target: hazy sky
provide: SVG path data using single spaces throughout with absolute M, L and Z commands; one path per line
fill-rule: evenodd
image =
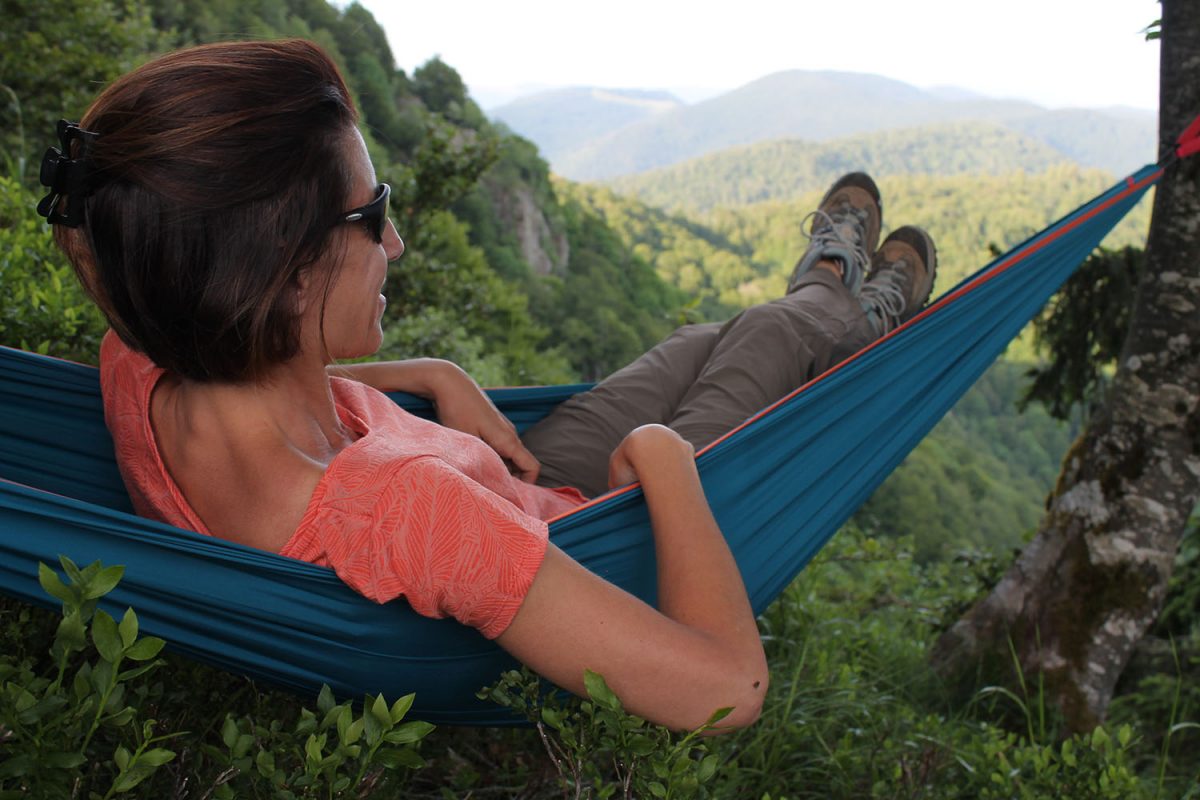
M 360 0 L 386 29 L 399 66 L 409 72 L 435 54 L 457 69 L 485 108 L 537 87 L 584 85 L 612 88 L 664 88 L 678 91 L 687 100 L 733 88 L 770 73 L 787 69 L 830 69 L 881 74 L 919 86 L 955 85 L 989 95 L 1029 99 L 1048 107 L 1126 105 L 1149 109 L 1157 108 L 1158 44 L 1145 41 L 1139 31 L 1160 16 L 1157 0 L 722 0 L 609 0 L 585 3 L 568 0 L 425 0 L 417 4 L 392 0 Z

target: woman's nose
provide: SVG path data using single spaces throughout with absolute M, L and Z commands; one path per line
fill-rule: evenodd
M 393 222 L 389 217 L 385 230 L 383 243 L 389 261 L 393 261 L 401 257 L 405 250 L 405 246 Z

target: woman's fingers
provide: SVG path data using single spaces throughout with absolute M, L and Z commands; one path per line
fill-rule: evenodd
M 636 472 L 626 456 L 623 446 L 619 446 L 610 457 L 608 477 L 608 485 L 610 489 L 629 484 L 638 480 Z
M 513 424 L 505 417 L 485 398 L 487 409 L 483 414 L 484 424 L 474 431 L 467 431 L 474 433 L 510 464 L 513 473 L 523 481 L 530 483 L 535 482 L 540 470 L 540 463 L 521 441 Z
M 499 455 L 509 461 L 514 469 L 514 473 L 523 481 L 530 483 L 535 482 L 540 471 L 540 463 L 532 453 L 525 447 L 513 429 L 502 445 L 492 445 Z
M 511 459 L 512 463 L 516 467 L 518 477 L 523 481 L 529 483 L 535 483 L 540 472 L 540 462 L 522 445 L 519 450 Z

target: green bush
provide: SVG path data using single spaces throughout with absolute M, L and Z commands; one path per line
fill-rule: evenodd
M 206 694 L 211 682 L 188 680 L 188 668 L 172 662 L 170 689 L 149 679 L 169 661 L 158 657 L 165 643 L 159 638 L 139 636 L 137 615 L 127 608 L 119 623 L 97 605 L 119 582 L 124 568 L 93 563 L 81 570 L 67 557 L 60 558 L 67 580 L 39 564 L 40 585 L 63 605 L 48 651 L 40 654 L 19 644 L 24 639 L 37 643 L 49 632 L 21 605 L 6 621 L 0 606 L 0 630 L 5 646 L 0 657 L 0 798 L 108 798 L 135 790 L 143 797 L 183 796 L 188 785 L 214 798 L 308 798 L 359 797 L 405 778 L 408 771 L 425 765 L 415 747 L 434 727 L 421 721 L 403 721 L 414 699 L 408 694 L 389 706 L 382 696 L 366 696 L 359 713 L 348 703 L 337 704 L 327 686 L 321 690 L 315 711 L 300 707 L 295 723 L 284 723 L 284 710 L 297 705 L 280 695 L 269 697 L 252 713 L 234 713 L 239 693 L 220 692 L 223 701 L 214 705 Z M 183 728 L 187 722 L 199 723 L 191 731 Z
M 103 317 L 82 291 L 69 263 L 53 242 L 50 225 L 34 211 L 39 197 L 13 178 L 0 175 L 0 344 L 94 364 L 106 325 Z
M 701 727 L 682 735 L 625 712 L 620 701 L 601 676 L 589 670 L 584 675 L 587 700 L 556 693 L 527 668 L 506 672 L 496 684 L 480 691 L 478 696 L 512 710 L 532 723 L 561 780 L 565 795 L 580 798 L 638 797 L 679 798 L 710 797 L 705 785 L 715 775 L 720 761 L 700 736 L 714 728 L 732 709 L 719 707 Z
M 47 593 L 61 601 L 63 614 L 50 649 L 47 670 L 35 670 L 33 662 L 0 658 L 0 798 L 77 796 L 97 798 L 128 792 L 176 756 L 172 750 L 157 746 L 173 736 L 155 735 L 157 720 L 144 718 L 139 707 L 146 696 L 144 682 L 134 682 L 163 663 L 156 658 L 164 643 L 160 638 L 138 638 L 138 620 L 132 609 L 126 611 L 120 622 L 96 606 L 121 578 L 123 567 L 102 567 L 98 561 L 81 570 L 69 558 L 60 559 L 69 579 L 66 584 L 44 564 L 39 565 L 39 581 Z

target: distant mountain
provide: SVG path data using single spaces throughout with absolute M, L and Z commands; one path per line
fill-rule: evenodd
M 554 92 L 527 98 L 543 123 L 516 120 L 505 110 L 511 128 L 538 143 L 557 173 L 576 180 L 598 180 L 636 173 L 676 163 L 727 148 L 776 139 L 800 139 L 817 142 L 892 129 L 960 121 L 991 122 L 1040 141 L 1081 165 L 1122 173 L 1153 159 L 1156 147 L 1155 114 L 1130 110 L 1048 110 L 1029 102 L 988 98 L 971 93 L 944 88 L 925 90 L 881 76 L 855 73 L 798 70 L 776 73 L 709 100 L 641 115 L 619 125 L 616 116 L 586 118 L 555 106 Z M 571 127 L 575 118 L 585 127 Z
M 628 126 L 656 115 L 683 107 L 682 101 L 665 91 L 603 89 L 597 88 L 569 88 L 540 92 L 524 97 L 490 110 L 489 115 L 495 120 L 503 123 L 518 134 L 535 142 L 546 158 L 553 163 L 594 138 Z
M 877 178 L 907 175 L 949 176 L 963 174 L 1000 175 L 1015 172 L 1038 172 L 1065 160 L 1062 153 L 1047 144 L 994 123 L 960 122 L 872 133 L 821 142 L 784 139 L 731 148 L 669 166 L 605 181 L 616 191 L 669 211 L 704 212 L 716 207 L 738 207 L 769 200 L 789 200 L 825 186 L 847 171 L 864 170 Z

